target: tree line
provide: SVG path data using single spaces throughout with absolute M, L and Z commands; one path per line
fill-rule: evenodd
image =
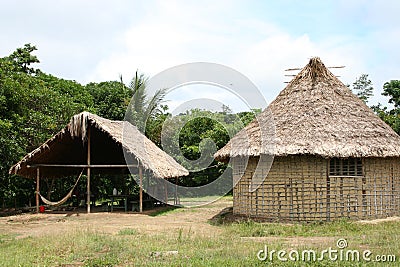
M 66 80 L 46 73 L 34 66 L 41 61 L 34 55 L 36 47 L 30 44 L 26 44 L 9 55 L 0 59 L 0 206 L 8 207 L 29 205 L 33 201 L 35 189 L 34 181 L 17 176 L 8 174 L 9 168 L 18 161 L 27 153 L 39 146 L 65 126 L 73 115 L 84 111 L 88 111 L 112 120 L 123 120 L 128 109 L 127 114 L 140 130 L 157 145 L 161 146 L 161 132 L 164 121 L 171 116 L 164 101 L 166 89 L 159 89 L 154 96 L 148 96 L 146 90 L 146 77 L 137 71 L 128 84 L 123 83 L 122 77 L 115 81 L 108 81 L 97 83 L 93 82 L 83 85 L 73 80 Z M 235 121 L 241 117 L 246 124 L 254 118 L 254 112 L 245 112 L 238 114 L 233 114 L 226 110 L 214 113 L 202 110 L 193 110 L 181 115 L 186 121 L 190 121 L 190 126 L 185 126 L 181 132 L 176 145 L 182 149 L 183 157 L 194 159 L 202 153 L 198 146 L 203 138 L 211 138 L 216 144 L 218 149 L 225 145 L 230 137 L 219 121 Z M 114 186 L 135 188 L 134 179 L 116 179 L 115 177 L 103 175 L 93 180 L 93 187 L 101 197 L 111 193 Z M 54 199 L 61 198 L 75 182 L 71 179 L 52 179 L 42 182 L 41 193 Z M 184 185 L 193 186 L 205 184 L 216 177 L 227 165 L 215 162 L 214 167 L 178 182 Z M 229 135 L 240 129 L 237 123 L 231 123 Z M 81 182 L 81 191 L 84 192 L 84 182 Z
M 126 114 L 136 122 L 138 128 L 157 145 L 161 146 L 161 132 L 170 130 L 163 128 L 164 122 L 172 117 L 165 101 L 166 89 L 161 89 L 153 96 L 148 96 L 146 90 L 146 77 L 136 71 L 128 84 L 124 83 L 121 77 L 116 81 L 92 82 L 84 85 L 72 80 L 63 79 L 44 72 L 34 66 L 41 61 L 34 55 L 36 47 L 30 44 L 26 44 L 9 55 L 0 59 L 0 207 L 24 206 L 31 204 L 34 198 L 35 186 L 33 180 L 7 174 L 10 167 L 65 126 L 73 115 L 84 111 L 88 111 L 112 120 L 123 120 Z M 180 132 L 170 132 L 171 140 L 168 144 L 172 150 L 178 148 L 181 152 L 177 158 L 193 160 L 199 159 L 203 153 L 213 153 L 206 150 L 206 141 L 213 141 L 216 150 L 222 148 L 236 132 L 251 121 L 260 110 L 234 114 L 225 105 L 220 112 L 216 112 L 194 109 L 175 117 L 185 123 Z M 384 84 L 384 95 L 390 97 L 386 105 L 380 104 L 370 107 L 399 134 L 400 132 L 400 81 L 394 80 Z M 192 173 L 187 178 L 178 180 L 179 184 L 187 186 L 197 186 L 207 184 L 216 178 L 227 168 L 226 164 L 213 161 L 209 167 Z M 131 187 L 133 193 L 137 188 L 133 179 L 120 180 L 112 176 L 102 175 L 93 180 L 93 185 L 100 197 L 109 194 L 114 186 Z M 73 179 L 53 179 L 44 181 L 42 188 L 47 196 L 57 200 L 65 194 L 74 182 Z M 374 90 L 367 74 L 363 74 L 352 84 L 352 90 L 363 100 L 367 102 Z M 84 183 L 80 184 L 82 191 L 84 191 Z M 388 108 L 388 103 L 393 106 Z
M 391 80 L 384 83 L 382 95 L 388 97 L 388 103 L 385 104 L 379 103 L 375 105 L 370 105 L 370 108 L 398 134 L 400 134 L 400 80 Z M 355 81 L 352 86 L 348 85 L 347 86 L 352 89 L 355 94 L 362 100 L 367 104 L 369 99 L 373 96 L 373 85 L 367 74 L 361 74 Z

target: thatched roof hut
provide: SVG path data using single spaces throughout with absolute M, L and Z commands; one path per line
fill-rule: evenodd
M 76 174 L 83 169 L 87 170 L 87 199 L 88 211 L 90 213 L 90 170 L 102 173 L 112 173 L 130 170 L 138 171 L 140 179 L 140 210 L 142 210 L 142 168 L 157 178 L 168 178 L 184 176 L 188 175 L 188 171 L 146 137 L 133 125 L 125 121 L 112 121 L 87 112 L 83 112 L 72 117 L 70 123 L 63 129 L 40 146 L 25 156 L 17 163 L 10 168 L 9 173 L 18 175 L 28 178 L 36 178 L 36 205 L 39 206 L 39 184 L 40 178 L 54 178 Z
M 345 85 L 325 67 L 319 58 L 312 58 L 308 63 L 265 110 L 252 122 L 231 139 L 229 143 L 214 155 L 219 161 L 233 158 L 237 168 L 246 168 L 245 174 L 235 180 L 239 180 L 234 189 L 234 213 L 243 215 L 259 217 L 267 217 L 272 220 L 327 220 L 343 216 L 362 218 L 387 216 L 397 213 L 400 208 L 399 194 L 400 186 L 399 158 L 400 154 L 400 137 Z M 259 156 L 264 154 L 276 156 L 272 166 L 262 185 L 253 193 L 247 189 L 257 165 Z M 248 166 L 238 166 L 242 157 L 250 157 Z M 267 130 L 259 125 L 270 126 Z
M 385 157 L 400 156 L 400 136 L 395 133 L 392 128 L 385 123 L 361 100 L 345 85 L 326 68 L 319 58 L 312 58 L 309 62 L 264 111 L 257 118 L 241 131 L 225 146 L 216 153 L 215 157 L 220 160 L 228 157 L 241 156 L 258 156 L 262 153 L 271 153 L 277 156 L 294 155 L 298 154 L 317 155 L 324 157 Z M 265 142 L 261 143 L 261 134 L 258 121 L 272 121 L 275 127 L 274 148 L 267 147 L 272 140 L 265 138 Z M 248 143 L 236 141 L 248 138 Z M 261 129 L 265 132 L 269 129 Z M 232 148 L 232 143 L 236 144 Z
M 67 126 L 36 149 L 29 153 L 18 162 L 10 168 L 10 174 L 15 174 L 29 178 L 36 178 L 36 170 L 30 167 L 36 164 L 73 165 L 86 164 L 86 143 L 84 142 L 87 137 L 88 128 L 93 129 L 91 133 L 92 141 L 92 165 L 101 164 L 107 164 L 122 165 L 126 164 L 124 154 L 132 156 L 145 169 L 151 171 L 157 178 L 169 178 L 189 175 L 188 171 L 146 137 L 134 126 L 128 122 L 124 121 L 115 121 L 109 120 L 88 112 L 83 112 L 72 117 L 71 121 Z M 41 177 L 58 177 L 70 174 L 71 170 L 67 168 L 45 168 L 41 173 Z M 123 135 L 124 132 L 129 133 L 129 137 Z

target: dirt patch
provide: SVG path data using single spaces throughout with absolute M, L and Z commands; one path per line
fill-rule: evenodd
M 300 237 L 283 237 L 272 236 L 268 237 L 241 237 L 242 242 L 258 242 L 267 244 L 270 243 L 281 243 L 288 247 L 292 248 L 308 246 L 306 247 L 332 247 L 336 246 L 337 237 Z
M 389 217 L 387 218 L 380 219 L 368 220 L 362 220 L 358 221 L 358 223 L 365 224 L 376 224 L 384 222 L 400 221 L 400 217 Z
M 66 231 L 72 229 L 85 229 L 114 234 L 118 234 L 120 230 L 127 228 L 135 229 L 140 233 L 152 234 L 167 233 L 177 230 L 190 232 L 191 234 L 205 236 L 214 236 L 219 234 L 222 230 L 212 225 L 207 221 L 227 207 L 232 206 L 232 201 L 222 199 L 216 202 L 206 206 L 194 208 L 181 208 L 163 213 L 159 210 L 147 211 L 145 213 L 121 212 L 99 212 L 88 214 L 84 213 L 70 212 L 59 213 L 55 212 L 48 212 L 41 214 L 23 214 L 0 218 L 0 233 L 7 233 L 15 235 L 18 238 L 24 238 L 30 236 L 34 237 Z M 159 215 L 154 217 L 154 212 Z
M 41 214 L 23 214 L 4 217 L 0 217 L 0 233 L 11 234 L 17 238 L 36 237 L 51 234 L 55 234 L 73 229 L 80 229 L 96 231 L 112 234 L 117 234 L 124 229 L 133 229 L 139 233 L 150 234 L 155 234 L 177 232 L 181 231 L 188 232 L 192 235 L 209 236 L 216 236 L 222 233 L 223 229 L 217 225 L 235 222 L 242 220 L 248 220 L 248 218 L 239 218 L 232 215 L 232 201 L 223 199 L 206 206 L 193 208 L 181 208 L 173 210 L 166 208 L 160 208 L 142 213 L 125 212 L 97 212 L 89 214 L 76 212 L 48 212 Z M 282 242 L 287 245 L 295 247 L 305 245 L 310 245 L 323 246 L 335 244 L 336 237 L 243 237 L 242 242 L 250 241 L 259 242 Z M 376 224 L 381 222 L 398 221 L 400 217 L 393 217 L 389 218 L 366 221 L 359 221 L 359 223 L 368 224 Z

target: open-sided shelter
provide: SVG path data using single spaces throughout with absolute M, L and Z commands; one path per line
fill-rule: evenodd
M 233 209 L 234 214 L 276 221 L 327 221 L 344 217 L 355 219 L 381 218 L 400 214 L 400 137 L 345 85 L 325 67 L 319 58 L 312 58 L 309 62 L 257 118 L 230 140 L 228 144 L 216 153 L 215 157 L 220 160 L 232 159 L 235 184 L 233 191 L 234 200 Z M 267 133 L 266 142 L 261 142 L 261 134 L 265 129 L 260 128 L 261 122 L 273 119 L 275 127 L 275 139 L 270 141 Z M 263 181 L 255 191 L 249 189 L 253 176 L 264 174 Z M 275 155 L 272 165 L 258 161 L 262 154 Z M 249 157 L 247 167 L 245 163 L 245 157 Z M 260 168 L 256 171 L 257 163 Z
M 109 172 L 118 169 L 138 169 L 140 180 L 140 201 L 142 194 L 142 169 L 149 170 L 156 178 L 168 178 L 184 176 L 188 175 L 188 171 L 146 137 L 133 125 L 126 121 L 112 121 L 87 112 L 83 112 L 74 116 L 66 127 L 30 153 L 23 157 L 23 159 L 10 168 L 10 174 L 16 174 L 28 178 L 36 179 L 36 204 L 39 206 L 40 178 L 52 178 L 66 176 L 78 173 L 82 168 L 87 170 L 87 209 L 90 213 L 90 170 Z

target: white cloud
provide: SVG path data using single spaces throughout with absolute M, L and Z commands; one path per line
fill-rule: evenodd
M 185 111 L 187 109 L 196 108 L 217 111 L 222 111 L 222 104 L 230 107 L 234 113 L 246 110 L 250 110 L 249 104 L 232 93 L 227 90 L 220 87 L 203 84 L 193 84 L 180 87 L 173 90 L 168 94 L 167 98 L 172 100 L 166 103 L 170 108 L 171 114 L 178 114 Z M 196 99 L 199 101 L 190 101 Z
M 284 81 L 289 81 L 291 77 L 285 77 L 285 69 L 293 67 L 303 67 L 311 56 L 320 56 L 327 66 L 336 66 L 345 65 L 346 69 L 337 69 L 331 70 L 345 83 L 351 84 L 361 73 L 368 73 L 378 89 L 388 76 L 381 73 L 385 70 L 381 67 L 371 64 L 379 49 L 387 49 L 394 52 L 399 43 L 396 33 L 392 28 L 387 40 L 382 41 L 386 31 L 378 27 L 375 31 L 358 36 L 343 34 L 328 35 L 315 39 L 312 32 L 305 34 L 297 35 L 289 32 L 275 23 L 259 17 L 254 18 L 234 16 L 240 13 L 241 5 L 237 3 L 230 5 L 221 4 L 217 5 L 211 2 L 205 2 L 202 6 L 193 2 L 169 2 L 160 1 L 149 4 L 144 10 L 143 18 L 138 20 L 127 29 L 119 41 L 120 50 L 112 52 L 99 63 L 94 71 L 86 77 L 88 81 L 97 80 L 115 80 L 121 73 L 125 80 L 130 79 L 137 68 L 141 71 L 150 76 L 170 67 L 188 62 L 205 61 L 218 63 L 232 67 L 247 76 L 260 88 L 269 103 L 285 86 Z M 394 76 L 397 72 L 394 59 L 391 71 L 386 71 Z M 348 6 L 345 12 L 352 13 L 358 6 Z M 376 96 L 372 102 L 382 101 L 382 97 Z M 222 98 L 215 94 L 209 97 Z M 339 11 L 345 7 L 338 7 Z

